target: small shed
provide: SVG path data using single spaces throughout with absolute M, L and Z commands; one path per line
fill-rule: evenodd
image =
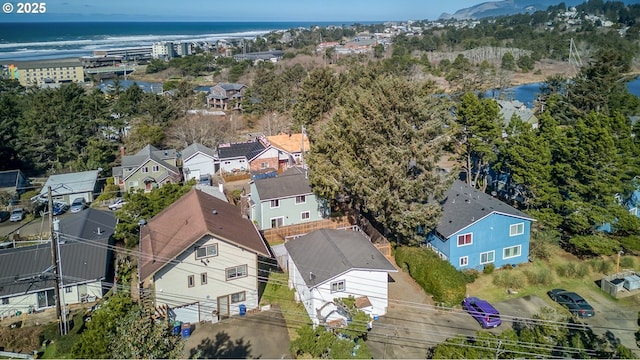
M 630 291 L 640 289 L 640 276 L 639 276 L 636 274 L 624 277 L 624 288 Z

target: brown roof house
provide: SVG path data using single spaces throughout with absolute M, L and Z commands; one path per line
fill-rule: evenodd
M 249 309 L 257 308 L 259 303 L 258 284 L 258 275 L 265 266 L 261 259 L 271 257 L 268 247 L 251 221 L 242 217 L 239 208 L 194 188 L 141 227 L 139 270 L 143 287 L 154 291 L 156 306 L 170 308 L 168 316 L 184 322 L 210 321 L 214 322 Z

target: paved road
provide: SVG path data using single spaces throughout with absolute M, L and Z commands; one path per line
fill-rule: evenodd
M 6 236 L 9 236 L 15 233 L 19 233 L 23 238 L 41 234 L 44 234 L 47 238 L 50 231 L 50 227 L 47 214 L 43 217 L 40 217 L 28 222 L 24 220 L 20 222 L 13 222 L 7 221 L 0 223 L 0 240 Z M 57 216 L 58 220 L 74 214 L 67 213 Z

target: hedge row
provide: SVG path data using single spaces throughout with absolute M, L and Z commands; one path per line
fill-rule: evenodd
M 460 304 L 464 298 L 466 293 L 466 282 L 463 274 L 457 270 L 448 262 L 439 258 L 437 254 L 430 250 L 424 248 L 408 247 L 396 247 L 395 259 L 397 264 L 408 272 L 411 276 L 427 293 L 432 294 L 435 301 L 443 303 L 450 306 Z

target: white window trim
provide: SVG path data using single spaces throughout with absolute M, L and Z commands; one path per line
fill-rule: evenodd
M 305 212 L 301 212 L 301 220 L 310 220 L 310 211 L 303 211 Z M 307 216 L 305 219 L 304 215 L 307 214 Z
M 299 195 L 295 197 L 295 203 L 296 205 L 301 204 L 306 204 L 306 195 Z M 303 198 L 303 201 L 298 202 L 298 198 L 301 198 L 299 197 Z
M 518 257 L 522 255 L 521 249 L 522 245 L 517 245 L 515 246 L 514 246 L 503 248 L 503 259 L 508 259 Z M 507 249 L 512 249 L 514 248 L 518 248 L 518 255 L 508 256 L 510 257 L 505 257 L 505 253 Z
M 270 208 L 272 209 L 281 207 L 280 206 L 280 199 L 273 199 L 271 200 L 270 201 Z M 273 206 L 273 203 L 274 201 L 277 202 L 277 206 Z
M 248 265 L 244 264 L 245 265 L 241 265 L 230 267 L 225 269 L 225 277 L 226 281 L 231 281 L 236 279 L 243 278 L 248 276 Z M 229 277 L 228 272 L 229 269 L 234 269 L 236 275 L 232 277 Z M 245 272 L 244 274 L 240 274 L 240 273 L 239 269 L 243 269 Z
M 459 266 L 462 267 L 467 266 L 469 265 L 468 256 L 464 256 L 459 258 Z M 463 265 L 463 259 L 465 263 Z
M 524 234 L 524 230 L 525 226 L 524 227 L 524 222 L 520 222 L 522 223 L 512 224 L 510 226 L 509 235 L 512 236 L 516 236 Z M 517 232 L 517 230 L 520 225 L 522 226 L 522 231 L 518 233 L 515 233 L 513 232 L 514 228 L 516 232 Z
M 339 280 L 330 283 L 330 292 L 333 293 L 338 292 L 342 292 L 346 290 L 346 281 L 344 280 Z M 336 290 L 333 290 L 334 286 L 335 283 L 336 287 Z M 342 285 L 340 288 L 340 284 Z
M 473 233 L 463 233 L 465 234 L 460 234 L 456 236 L 456 241 L 457 247 L 459 247 L 468 246 L 473 244 Z M 464 244 L 460 245 L 459 242 L 459 238 L 462 236 L 466 237 L 466 235 L 470 235 L 471 240 L 468 244 Z
M 270 225 L 272 224 L 273 220 L 282 219 L 282 225 L 280 226 L 285 226 L 284 221 L 284 217 L 281 216 L 279 217 L 270 218 Z M 279 226 L 275 226 L 276 229 Z
M 207 258 L 212 257 L 218 256 L 218 244 L 208 244 L 210 245 L 206 245 L 199 247 L 197 247 L 194 252 L 195 254 L 195 259 L 198 260 Z M 208 252 L 208 248 L 211 248 L 209 247 L 215 248 L 215 254 L 212 255 L 198 256 L 198 250 L 202 248 L 206 248 L 205 253 L 206 255 Z
M 480 264 L 487 264 L 495 262 L 495 250 L 491 250 L 491 251 L 484 252 L 480 254 Z M 483 262 L 482 260 L 482 256 L 485 254 L 492 254 L 492 259 L 491 261 L 487 261 Z

